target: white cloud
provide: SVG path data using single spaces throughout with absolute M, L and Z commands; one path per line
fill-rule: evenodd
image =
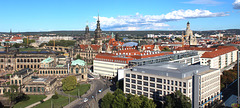
M 223 12 L 215 13 L 211 12 L 208 10 L 201 10 L 198 9 L 194 10 L 178 10 L 170 12 L 170 13 L 158 15 L 142 15 L 138 13 L 136 13 L 136 15 L 123 16 L 113 17 L 100 17 L 100 21 L 101 27 L 103 30 L 157 30 L 165 28 L 170 26 L 169 25 L 165 23 L 169 21 L 174 21 L 192 18 L 197 18 L 214 17 L 218 17 L 230 15 L 228 14 Z M 90 24 L 90 28 L 93 29 L 97 28 L 96 27 L 96 22 L 94 22 Z M 97 16 L 92 17 L 97 20 Z
M 233 2 L 234 9 L 240 9 L 240 0 L 235 0 L 234 4 Z
M 202 4 L 211 5 L 215 5 L 222 4 L 222 2 L 219 2 L 215 0 L 193 0 L 188 2 L 184 2 L 182 3 L 195 4 Z

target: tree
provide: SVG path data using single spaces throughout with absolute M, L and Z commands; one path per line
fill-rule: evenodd
M 154 100 L 149 99 L 146 97 L 142 95 L 139 97 L 142 102 L 141 104 L 141 108 L 156 108 L 156 104 L 152 101 Z
M 18 48 L 22 45 L 18 43 L 16 43 L 12 45 L 14 46 L 12 47 Z
M 121 95 L 125 95 L 121 89 L 117 89 L 113 94 L 114 96 Z
M 166 96 L 166 108 L 191 108 L 191 102 L 190 98 L 184 95 L 179 91 L 175 91 L 175 92 Z
M 65 91 L 69 91 L 75 89 L 77 84 L 77 80 L 75 76 L 67 76 L 66 78 L 62 79 L 62 89 Z
M 113 108 L 126 108 L 127 104 L 126 106 L 127 102 L 126 104 L 126 99 L 124 95 L 120 94 L 117 94 L 114 99 L 112 105 Z
M 166 47 L 161 51 L 170 51 L 172 50 L 168 48 L 170 47 Z
M 83 60 L 81 56 L 78 54 L 77 53 L 76 59 L 80 59 Z
M 140 98 L 136 95 L 133 96 L 132 95 L 129 99 L 128 104 L 128 108 L 141 108 L 142 99 L 141 101 Z
M 113 94 L 109 92 L 102 98 L 101 107 L 102 108 L 111 108 L 112 102 L 113 104 L 114 95 L 111 95 Z

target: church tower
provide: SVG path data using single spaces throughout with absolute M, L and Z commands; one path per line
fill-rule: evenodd
M 100 27 L 100 23 L 99 16 L 98 14 L 97 27 L 95 30 L 95 37 L 93 37 L 97 40 L 95 40 L 95 44 L 100 44 L 101 46 L 102 43 L 102 39 L 101 41 L 102 35 L 101 37 L 102 33 L 101 35 L 102 31 Z
M 187 22 L 187 26 L 185 36 L 186 36 L 185 39 L 186 42 L 189 42 L 189 45 L 197 45 L 197 40 L 195 35 L 194 37 L 192 30 L 190 28 L 190 24 L 191 23 Z
M 85 28 L 85 39 L 88 39 L 86 40 L 90 39 L 90 34 L 88 24 L 88 22 Z

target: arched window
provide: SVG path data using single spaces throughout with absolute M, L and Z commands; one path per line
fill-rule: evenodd
M 76 69 L 76 74 L 80 73 L 79 72 L 79 69 L 77 67 Z
M 84 68 L 82 68 L 81 71 L 81 73 L 84 73 Z

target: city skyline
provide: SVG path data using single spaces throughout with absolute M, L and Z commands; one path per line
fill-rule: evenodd
M 49 1 L 45 0 L 33 0 L 35 1 L 27 0 L 22 1 L 12 0 L 7 1 L 0 1 L 2 13 L 2 17 L 0 17 L 0 32 L 9 32 L 11 28 L 13 32 L 27 32 L 48 31 L 71 30 L 84 30 L 87 22 L 92 32 L 96 27 L 97 16 L 99 11 L 101 27 L 103 31 L 108 31 L 115 30 L 113 31 L 142 30 L 185 30 L 186 24 L 189 20 L 192 30 L 211 30 L 234 29 L 239 29 L 240 23 L 237 18 L 240 16 L 240 0 L 231 0 L 227 1 L 221 0 L 185 0 L 177 1 L 179 0 L 160 1 L 156 0 L 146 1 L 138 1 L 134 0 L 128 1 L 125 0 L 117 1 L 104 0 L 100 2 L 96 0 L 92 0 L 92 2 L 86 1 L 79 1 L 73 0 L 69 1 L 59 0 L 61 1 L 53 0 Z

